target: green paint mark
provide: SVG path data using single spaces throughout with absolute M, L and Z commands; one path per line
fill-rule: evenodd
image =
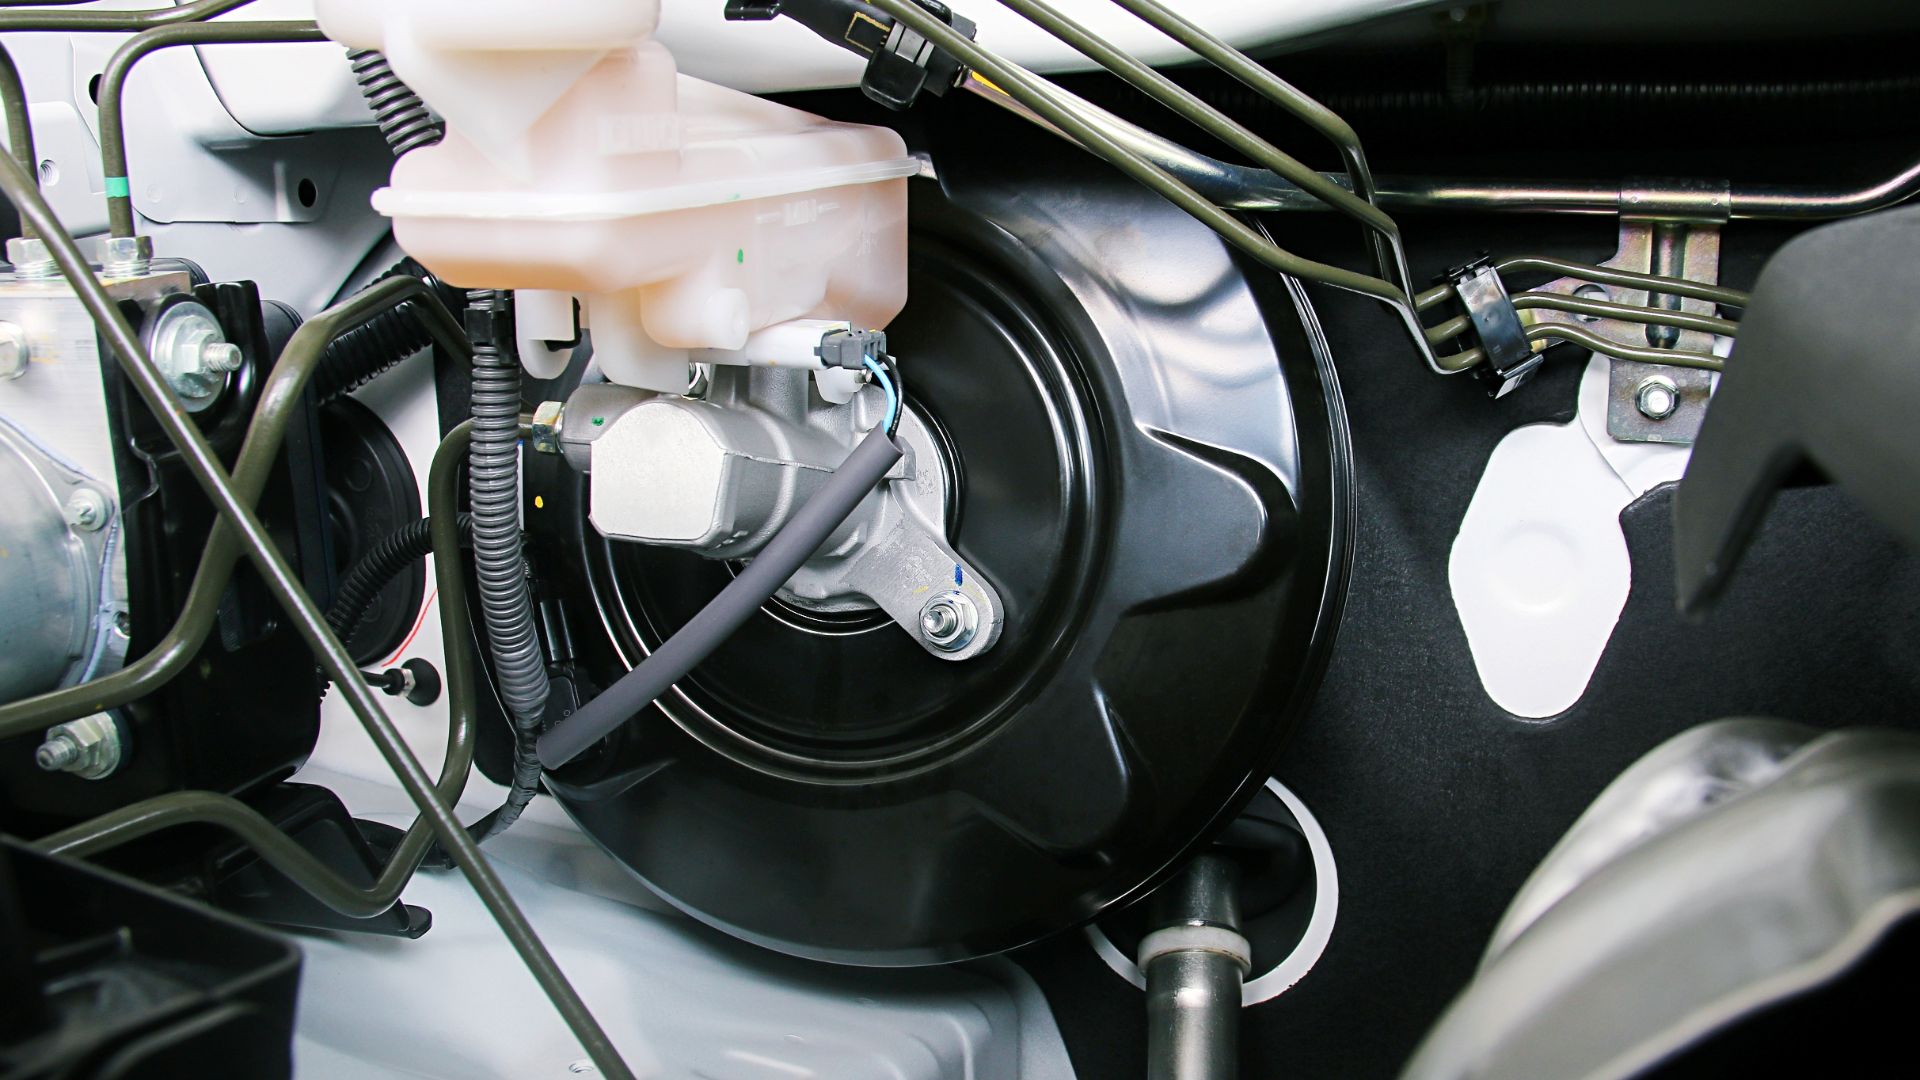
M 130 186 L 128 178 L 123 176 L 104 178 L 106 195 L 110 198 L 130 198 Z
M 744 264 L 744 249 L 737 249 L 736 254 L 736 260 L 737 264 Z
M 605 418 L 602 416 L 594 416 L 591 421 L 592 425 L 597 426 L 603 426 Z

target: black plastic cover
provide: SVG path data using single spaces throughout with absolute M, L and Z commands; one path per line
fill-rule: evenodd
M 1756 534 L 1777 490 L 1796 470 L 1809 465 L 1842 486 L 1911 546 L 1920 550 L 1920 445 L 1915 435 L 1920 403 L 1920 321 L 1913 304 L 1920 293 L 1920 206 L 1827 225 L 1797 238 L 1780 249 L 1761 274 L 1674 504 L 1675 568 L 1680 609 L 1698 613 L 1717 599 Z
M 269 1080 L 292 1076 L 291 1046 L 301 954 L 292 944 L 224 914 L 81 862 L 41 854 L 8 837 L 0 837 L 0 1074 L 16 1080 L 155 1080 L 188 1076 L 227 1076 Z

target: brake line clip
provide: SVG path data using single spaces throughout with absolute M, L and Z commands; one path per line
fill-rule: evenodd
M 1544 355 L 1535 352 L 1504 284 L 1495 270 L 1490 257 L 1484 256 L 1447 272 L 1446 276 L 1463 306 L 1486 357 L 1486 363 L 1476 370 L 1476 375 L 1489 383 L 1489 396 L 1498 399 L 1516 389 L 1535 373 L 1544 361 Z

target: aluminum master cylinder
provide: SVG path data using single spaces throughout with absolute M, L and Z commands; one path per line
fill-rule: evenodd
M 608 539 L 690 550 L 711 559 L 751 559 L 848 456 L 856 442 L 884 418 L 881 388 L 855 384 L 838 404 L 820 389 L 843 371 L 732 362 L 738 358 L 705 353 L 715 364 L 700 397 L 660 395 L 609 384 L 583 385 L 562 408 L 544 405 L 536 417 L 535 446 L 562 451 L 576 468 L 589 472 L 590 523 Z M 911 408 L 903 414 L 896 438 L 907 452 L 884 480 L 779 592 L 779 599 L 804 611 L 836 616 L 878 609 L 942 659 L 965 660 L 992 648 L 1004 619 L 1002 604 L 989 579 L 953 549 L 947 539 L 953 476 L 930 427 Z M 760 355 L 778 335 L 756 335 L 745 355 Z

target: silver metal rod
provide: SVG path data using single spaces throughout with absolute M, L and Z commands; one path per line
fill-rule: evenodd
M 1197 152 L 1086 103 L 1057 97 L 1058 104 L 1071 108 L 1114 141 L 1148 159 L 1224 209 L 1259 211 L 1325 211 L 1331 208 L 1317 198 L 1266 169 L 1228 163 Z M 1623 186 L 1580 182 L 1383 176 L 1376 179 L 1375 204 L 1387 211 L 1469 211 L 1617 215 L 1625 204 Z M 1804 188 L 1762 185 L 1732 187 L 1729 215 L 1735 219 L 1817 219 L 1843 217 L 1891 207 L 1920 193 L 1920 160 L 1891 177 L 1857 188 Z M 974 78 L 963 83 L 965 89 L 1059 135 L 1058 129 L 993 85 Z M 1345 174 L 1328 173 L 1329 181 L 1350 188 Z M 1699 185 L 1677 182 L 1675 191 L 1690 191 Z M 1646 194 L 1645 182 L 1634 182 L 1633 191 Z
M 1148 1023 L 1148 1080 L 1237 1080 L 1238 1016 L 1241 1007 L 1242 973 L 1237 960 L 1222 953 L 1187 949 L 1154 958 L 1146 968 Z
M 1245 951 L 1238 955 L 1197 941 L 1148 956 L 1150 937 L 1143 945 L 1148 1021 L 1148 1080 L 1237 1080 L 1238 1021 L 1241 1006 Z M 1230 857 L 1204 853 L 1158 890 L 1150 902 L 1154 925 L 1169 933 L 1191 933 L 1193 928 L 1227 933 L 1243 951 L 1247 945 L 1240 936 L 1239 867 Z
M 1920 192 L 1920 162 L 1915 162 L 1899 173 L 1866 187 L 1847 189 L 1806 189 L 1775 186 L 1735 187 L 1732 191 L 1732 216 L 1736 218 L 1819 219 L 1856 215 L 1897 205 Z

